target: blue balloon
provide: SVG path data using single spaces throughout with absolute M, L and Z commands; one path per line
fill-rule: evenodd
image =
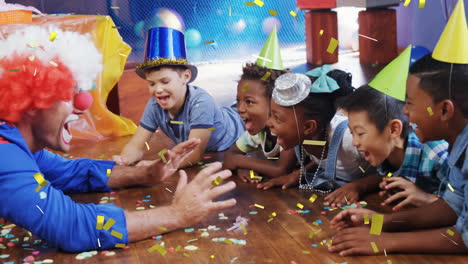
M 189 48 L 194 48 L 200 45 L 202 41 L 202 37 L 199 31 L 195 29 L 191 28 L 185 31 L 185 38 L 186 46 Z
M 431 51 L 426 48 L 422 46 L 416 46 L 416 45 L 412 47 L 411 52 L 410 66 L 415 62 L 424 56 L 430 53 Z

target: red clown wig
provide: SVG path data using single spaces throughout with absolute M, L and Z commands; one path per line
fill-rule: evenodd
M 48 29 L 37 27 L 27 27 L 23 30 L 14 33 L 5 40 L 0 40 L 0 120 L 16 123 L 22 119 L 24 113 L 33 109 L 48 109 L 57 101 L 70 101 L 75 93 L 79 91 L 86 91 L 91 89 L 93 81 L 102 68 L 101 61 L 101 56 L 88 36 L 73 32 L 63 32 L 58 29 Z M 48 38 L 52 31 L 57 34 L 57 40 L 52 41 Z

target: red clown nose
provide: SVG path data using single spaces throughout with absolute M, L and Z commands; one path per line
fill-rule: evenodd
M 91 105 L 93 102 L 93 98 L 91 94 L 87 92 L 81 92 L 77 94 L 74 99 L 74 108 L 80 111 L 84 111 L 88 109 Z

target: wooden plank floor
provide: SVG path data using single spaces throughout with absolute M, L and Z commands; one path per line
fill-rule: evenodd
M 327 263 L 385 263 L 390 260 L 394 263 L 468 263 L 468 257 L 460 255 L 441 255 L 391 254 L 387 256 L 376 256 L 342 257 L 328 252 L 326 247 L 319 244 L 323 240 L 329 240 L 334 233 L 329 228 L 329 221 L 340 209 L 323 216 L 319 213 L 323 210 L 323 200 L 320 196 L 314 204 L 307 201 L 311 194 L 307 191 L 300 191 L 296 188 L 285 190 L 276 189 L 265 191 L 257 190 L 254 185 L 240 182 L 237 177 L 232 177 L 239 187 L 219 199 L 236 198 L 238 203 L 235 207 L 221 211 L 229 219 L 220 221 L 217 213 L 211 214 L 199 224 L 192 227 L 196 230 L 190 234 L 180 230 L 161 236 L 166 249 L 194 245 L 200 249 L 193 251 L 182 250 L 161 256 L 156 250 L 150 253 L 146 249 L 161 242 L 151 239 L 131 244 L 128 250 L 119 249 L 110 251 L 116 254 L 108 257 L 102 253 L 84 260 L 76 260 L 77 254 L 59 252 L 53 248 L 43 248 L 39 245 L 33 246 L 32 242 L 38 238 L 34 237 L 28 242 L 32 245 L 21 247 L 26 233 L 18 226 L 12 229 L 13 238 L 4 238 L 0 243 L 7 244 L 11 239 L 20 238 L 15 248 L 0 249 L 0 255 L 9 254 L 8 258 L 0 259 L 3 262 L 14 261 L 14 263 L 22 263 L 23 258 L 32 254 L 33 249 L 41 252 L 35 257 L 36 261 L 50 259 L 57 263 L 259 263 Z M 137 200 L 143 200 L 147 195 L 151 195 L 150 202 L 144 203 L 146 209 L 151 205 L 158 206 L 170 203 L 173 195 L 165 189 L 175 190 L 176 176 L 173 181 L 153 186 L 143 186 L 116 190 L 114 194 L 106 193 L 96 193 L 73 195 L 75 201 L 85 203 L 99 203 L 103 197 L 116 197 L 111 202 L 128 210 L 135 210 Z M 108 158 L 117 153 L 128 142 L 129 137 L 117 138 L 91 145 L 87 142 L 75 142 L 70 153 L 73 157 Z M 150 150 L 144 155 L 148 159 L 155 156 L 160 149 L 170 147 L 171 143 L 165 136 L 159 134 L 150 141 Z M 230 227 L 237 216 L 249 218 L 246 235 L 240 230 L 229 232 L 225 230 Z M 220 237 L 246 240 L 246 245 L 232 245 L 222 242 L 215 242 L 211 239 Z M 366 200 L 370 209 L 385 210 L 379 206 L 380 198 L 371 194 Z M 223 159 L 223 153 L 207 153 L 203 162 L 207 163 Z M 296 203 L 302 203 L 310 213 L 304 214 L 289 214 L 287 210 L 297 210 Z M 211 225 L 221 229 L 217 231 L 209 230 L 209 237 L 202 238 L 198 228 L 206 228 Z M 200 167 L 195 167 L 187 170 L 190 176 L 194 176 Z M 310 232 L 319 229 L 323 230 L 311 239 L 308 237 Z M 278 213 L 272 222 L 267 222 L 272 211 Z M 312 223 L 319 219 L 324 223 L 316 227 Z M 254 204 L 264 205 L 264 210 L 250 206 Z M 190 243 L 186 241 L 196 238 L 199 240 Z M 256 215 L 249 214 L 256 210 Z M 183 256 L 184 252 L 190 256 Z M 319 245 L 313 248 L 312 244 Z

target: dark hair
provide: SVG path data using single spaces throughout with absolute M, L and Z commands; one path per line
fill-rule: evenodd
M 240 80 L 256 80 L 260 81 L 265 88 L 265 95 L 269 100 L 271 97 L 274 86 L 275 80 L 281 75 L 289 71 L 287 70 L 274 70 L 266 68 L 259 66 L 254 63 L 248 63 L 243 66 L 241 78 Z M 270 72 L 270 76 L 264 81 L 262 78 L 268 72 Z
M 328 71 L 327 75 L 337 81 L 340 88 L 331 93 L 311 93 L 302 101 L 297 105 L 304 108 L 306 116 L 316 119 L 318 122 L 318 126 L 319 130 L 326 128 L 332 119 L 336 112 L 336 100 L 351 93 L 356 89 L 352 85 L 352 74 L 339 70 L 333 70 L 329 72 Z M 313 83 L 317 78 L 308 76 Z
M 380 133 L 382 132 L 391 120 L 396 119 L 401 120 L 403 127 L 401 134 L 401 138 L 406 138 L 410 131 L 408 117 L 403 114 L 403 108 L 405 103 L 381 92 L 367 85 L 363 85 L 354 92 L 339 102 L 339 107 L 348 112 L 353 112 L 366 111 L 369 121 L 375 125 Z
M 182 65 L 162 65 L 160 66 L 159 66 L 147 69 L 144 71 L 147 75 L 148 74 L 154 71 L 158 71 L 162 69 L 163 68 L 168 68 L 173 70 L 177 72 L 178 72 L 179 76 L 181 76 L 185 70 L 190 69 Z
M 420 79 L 418 86 L 432 97 L 434 102 L 437 103 L 443 100 L 448 99 L 454 102 L 454 103 L 460 110 L 465 118 L 468 118 L 468 91 L 468 64 L 455 64 L 442 62 L 432 58 L 432 54 L 428 54 L 415 62 L 410 68 L 410 74 L 414 75 Z

